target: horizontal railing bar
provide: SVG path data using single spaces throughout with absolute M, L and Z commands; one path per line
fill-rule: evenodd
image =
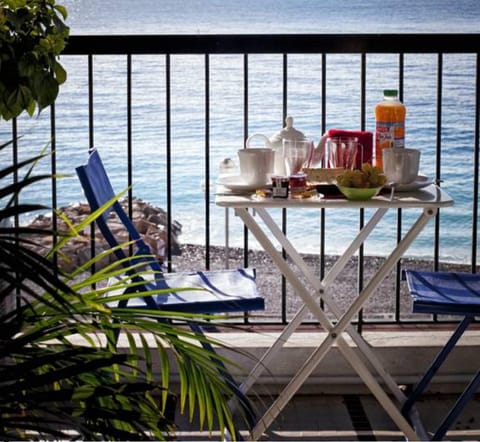
M 183 35 L 72 35 L 64 53 L 68 55 L 93 54 L 194 54 L 227 54 L 248 53 L 252 54 L 269 53 L 359 53 L 476 53 L 480 52 L 480 33 L 462 34 L 453 33 L 451 34 L 277 34 L 273 35 L 259 34 Z

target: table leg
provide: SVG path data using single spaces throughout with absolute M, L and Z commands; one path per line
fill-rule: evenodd
M 420 440 L 412 426 L 394 403 L 382 388 L 378 382 L 349 345 L 344 340 L 330 334 L 305 362 L 304 364 L 270 407 L 264 414 L 252 431 L 251 435 L 253 440 L 258 440 L 264 432 L 272 423 L 285 407 L 304 382 L 318 365 L 336 340 L 339 348 L 346 359 L 355 370 L 359 376 L 379 402 L 383 408 L 397 426 L 404 434 L 408 440 L 416 441 Z
M 289 256 L 300 269 L 309 282 L 320 294 L 325 303 L 340 322 L 335 327 L 338 334 L 342 333 L 345 329 L 364 354 L 365 358 L 375 369 L 396 399 L 401 403 L 405 402 L 406 397 L 378 359 L 368 344 L 351 324 L 351 320 L 360 310 L 365 302 L 378 287 L 402 256 L 429 220 L 437 211 L 433 209 L 425 209 L 416 221 L 390 254 L 386 261 L 343 316 L 336 303 L 326 291 L 327 287 L 331 285 L 336 277 L 343 269 L 348 261 L 368 236 L 386 212 L 386 209 L 378 209 L 327 274 L 322 281 L 305 265 L 303 259 L 270 216 L 265 210 L 258 212 L 262 219 Z
M 415 440 L 415 433 L 408 422 L 386 394 L 354 351 L 344 340 L 343 336 L 333 333 L 328 336 L 318 348 L 307 360 L 301 369 L 294 377 L 278 398 L 260 420 L 257 425 L 252 431 L 252 439 L 258 439 L 278 415 L 296 392 L 327 353 L 333 344 L 337 342 L 343 354 L 357 372 L 397 425 L 410 439 Z M 322 326 L 327 330 L 333 330 L 333 325 L 315 300 L 285 261 L 281 255 L 250 214 L 246 211 L 241 213 L 243 221 L 269 254 L 310 310 L 319 320 Z M 269 352 L 268 359 L 262 358 L 263 362 L 257 374 L 265 367 L 270 359 L 274 356 L 275 352 Z M 278 339 L 274 346 L 277 350 L 286 340 L 284 335 L 282 339 Z M 288 337 L 295 329 L 288 324 Z
M 335 328 L 338 332 L 342 332 L 351 322 L 352 318 L 360 311 L 366 301 L 381 283 L 404 254 L 408 248 L 432 217 L 437 213 L 437 209 L 425 209 L 387 258 L 384 263 L 372 278 L 364 289 L 354 301 L 347 311 L 336 325 Z
M 287 265 L 282 257 L 247 210 L 237 210 L 237 214 L 241 217 L 245 224 L 264 247 L 287 279 L 301 296 L 309 310 L 317 316 L 323 326 L 328 330 L 335 330 L 323 342 L 306 362 L 278 399 L 267 412 L 262 420 L 254 430 L 254 436 L 259 437 L 263 431 L 267 428 L 323 358 L 336 340 L 346 358 L 392 418 L 410 439 L 416 439 L 415 432 L 386 394 L 364 364 L 343 339 L 341 335 L 346 329 L 349 334 L 353 328 L 350 323 L 351 319 L 360 310 L 362 305 L 398 260 L 435 211 L 425 211 L 392 253 L 376 276 L 361 294 L 361 302 L 354 302 L 350 308 L 334 327 L 311 295 Z M 261 365 L 257 365 L 252 372 L 258 376 L 274 354 L 283 344 L 293 332 L 308 309 L 302 307 L 295 317 L 296 321 L 294 326 L 287 326 L 284 333 L 274 345 L 266 358 L 262 358 Z M 291 249 L 294 261 L 298 262 L 302 270 L 313 281 L 319 280 L 312 278 L 310 270 L 302 264 L 304 260 L 298 258 L 292 246 L 282 233 L 278 234 L 278 226 L 274 223 L 276 227 L 268 225 L 282 245 Z M 344 254 L 345 263 L 355 251 L 368 235 L 383 214 L 379 212 L 378 220 L 368 223 L 351 245 L 351 249 Z M 263 220 L 271 224 L 265 210 L 259 210 Z M 255 376 L 248 380 L 246 390 L 256 380 Z M 378 363 L 380 374 L 387 374 L 380 363 Z M 363 340 L 355 330 L 351 336 Z M 339 311 L 331 298 L 328 299 L 334 307 L 338 315 Z M 321 285 L 315 284 L 319 287 L 317 295 L 323 292 Z M 397 386 L 394 391 L 399 391 Z
M 284 235 L 278 226 L 266 211 L 259 211 L 260 216 L 274 236 L 279 242 L 287 254 L 301 271 L 308 281 L 318 292 L 337 319 L 341 319 L 342 313 L 336 303 L 326 291 L 326 288 L 330 286 L 338 275 L 345 267 L 348 261 L 360 247 L 389 209 L 378 209 L 372 216 L 351 243 L 350 245 L 339 258 L 321 281 L 305 263 L 302 257 Z M 348 325 L 348 332 L 365 357 L 365 361 L 375 368 L 391 391 L 399 402 L 405 400 L 405 395 L 398 387 L 397 383 L 391 377 L 363 337 L 358 332 L 353 325 Z
M 246 393 L 269 364 L 275 355 L 298 327 L 309 310 L 317 307 L 314 302 L 312 306 L 312 299 L 309 295 L 310 301 L 305 303 L 296 314 L 292 321 L 287 324 L 272 346 L 265 353 L 252 370 L 247 378 L 240 387 L 241 391 Z M 276 248 L 260 227 L 256 222 L 251 214 L 245 209 L 236 209 L 236 214 L 240 217 L 251 233 L 255 236 L 269 256 L 270 256 L 281 272 L 291 284 L 293 283 L 294 288 L 303 289 L 302 285 Z

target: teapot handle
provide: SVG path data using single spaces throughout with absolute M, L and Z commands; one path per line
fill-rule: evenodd
M 253 138 L 263 138 L 265 145 L 265 147 L 269 148 L 273 148 L 272 144 L 271 144 L 269 139 L 266 135 L 259 133 L 254 133 L 247 138 L 246 143 L 246 148 L 250 148 L 250 144 Z

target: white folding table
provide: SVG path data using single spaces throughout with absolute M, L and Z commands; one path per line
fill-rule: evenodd
M 341 198 L 277 199 L 259 198 L 254 195 L 236 195 L 223 188 L 217 190 L 216 202 L 218 206 L 233 209 L 270 257 L 304 303 L 274 343 L 252 370 L 241 387 L 243 392 L 247 392 L 283 345 L 300 325 L 308 312 L 312 313 L 327 332 L 327 336 L 312 353 L 259 421 L 251 434 L 252 440 L 257 440 L 276 418 L 335 343 L 340 351 L 408 440 L 420 440 L 421 438 L 400 411 L 401 404 L 405 401 L 405 395 L 368 344 L 352 324 L 354 318 L 431 218 L 437 214 L 439 208 L 453 205 L 453 199 L 439 187 L 433 184 L 412 192 L 397 192 L 392 198 L 388 195 L 380 195 L 368 201 L 351 201 Z M 347 248 L 321 280 L 303 260 L 300 254 L 288 239 L 269 211 L 276 208 L 329 209 L 348 209 L 357 208 L 374 209 L 370 217 Z M 391 251 L 383 264 L 353 301 L 346 311 L 342 312 L 333 298 L 326 291 L 389 210 L 402 208 L 417 212 L 418 217 Z M 302 281 L 301 276 L 293 270 L 280 251 L 278 244 L 298 269 L 306 282 Z M 331 321 L 319 304 L 321 298 L 335 318 L 335 322 Z M 346 335 L 350 336 L 358 347 L 357 352 L 345 340 Z M 274 244 L 271 238 L 276 238 L 278 245 Z

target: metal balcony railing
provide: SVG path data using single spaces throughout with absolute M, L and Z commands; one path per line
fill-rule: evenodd
M 250 133 L 260 131 L 272 134 L 281 127 L 287 115 L 291 114 L 317 138 L 330 127 L 373 130 L 373 107 L 384 87 L 398 87 L 402 101 L 408 102 L 407 135 L 412 143 L 427 143 L 429 151 L 428 172 L 438 182 L 451 175 L 453 185 L 458 178 L 454 169 L 464 167 L 464 183 L 458 183 L 465 199 L 458 212 L 438 216 L 426 240 L 429 245 L 421 256 L 432 269 L 440 269 L 452 255 L 442 242 L 453 234 L 454 215 L 461 216 L 468 232 L 463 254 L 457 261 L 468 271 L 476 271 L 478 255 L 478 202 L 480 78 L 480 34 L 338 35 L 204 35 L 72 36 L 62 59 L 70 76 L 55 105 L 35 120 L 20 118 L 13 122 L 10 134 L 2 124 L 2 137 L 28 134 L 13 145 L 12 160 L 16 161 L 30 149 L 39 149 L 39 144 L 30 140 L 49 140 L 52 151 L 51 172 L 73 172 L 74 166 L 83 162 L 89 147 L 101 147 L 111 166 L 115 168 L 120 190 L 135 184 L 128 197 L 148 195 L 167 211 L 167 234 L 171 234 L 178 213 L 185 228 L 191 218 L 181 210 L 185 200 L 192 199 L 191 188 L 203 185 L 203 191 L 195 193 L 202 222 L 190 234 L 204 249 L 202 266 L 207 268 L 225 264 L 213 260 L 211 250 L 217 245 L 224 219 L 213 203 L 218 160 L 242 146 Z M 385 312 L 359 315 L 359 323 L 399 323 L 409 320 L 403 303 L 400 263 L 394 276 L 394 287 L 384 287 L 392 301 Z M 69 180 L 54 180 L 42 196 L 54 209 L 83 198 L 73 178 Z M 295 308 L 290 291 L 282 280 L 282 296 L 275 294 L 275 303 L 282 306 L 250 321 L 285 323 Z M 322 277 L 328 264 L 330 215 L 322 211 L 318 220 L 318 272 Z M 248 252 L 253 243 L 246 232 L 231 224 L 224 240 L 231 240 L 233 231 L 242 241 L 235 245 L 243 249 L 242 265 L 251 264 Z M 356 263 L 356 290 L 361 290 L 365 276 L 365 257 L 382 251 L 374 247 L 371 251 L 361 250 Z M 182 259 L 173 254 L 170 242 L 165 257 L 171 268 Z M 399 233 L 405 220 L 400 210 L 392 222 Z M 284 229 L 290 229 L 294 219 L 284 211 L 281 215 Z M 355 229 L 364 224 L 365 212 L 353 214 Z M 468 146 L 468 154 L 454 154 L 458 145 Z M 192 170 L 191 182 L 184 170 Z M 428 103 L 428 114 L 421 112 Z M 178 200 L 179 192 L 186 199 Z

